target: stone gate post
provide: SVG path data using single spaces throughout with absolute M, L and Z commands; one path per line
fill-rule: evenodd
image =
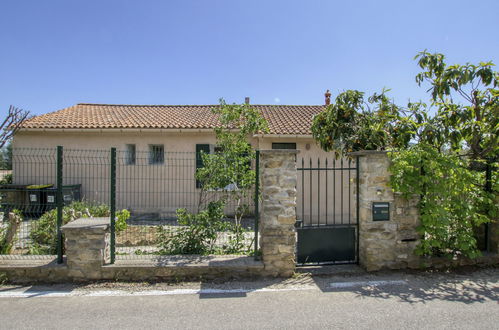
M 296 185 L 297 181 L 296 158 L 297 150 L 262 150 L 260 154 L 262 204 L 260 218 L 260 246 L 266 275 L 287 277 L 293 275 L 295 268 L 295 255 L 296 233 L 295 229 L 296 215 Z
M 393 192 L 389 186 L 390 176 L 389 170 L 390 160 L 386 151 L 362 151 L 350 154 L 359 157 L 360 166 L 359 183 L 359 264 L 370 271 L 386 268 L 392 269 L 413 268 L 419 267 L 419 258 L 414 254 L 414 250 L 419 241 L 419 236 L 416 231 L 419 221 L 418 195 L 406 200 L 400 195 Z M 389 220 L 376 220 L 373 215 L 374 202 L 389 204 Z

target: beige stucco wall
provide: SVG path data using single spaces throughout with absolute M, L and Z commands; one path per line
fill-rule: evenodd
M 47 148 L 47 152 L 40 152 L 45 155 L 40 160 L 46 164 L 33 168 L 33 163 L 26 163 L 29 156 L 24 157 L 18 164 L 14 163 L 14 182 L 21 184 L 34 184 L 55 183 L 55 148 L 59 145 L 63 146 L 65 151 L 65 184 L 74 184 L 81 183 L 84 197 L 88 200 L 108 202 L 109 196 L 109 170 L 106 162 L 108 149 L 115 146 L 118 151 L 117 182 L 117 207 L 130 209 L 137 212 L 158 212 L 172 215 L 178 207 L 185 207 L 193 211 L 198 207 L 199 191 L 195 186 L 195 161 L 194 156 L 196 144 L 215 144 L 216 140 L 213 132 L 149 132 L 129 131 L 39 132 L 19 132 L 14 138 L 14 149 L 30 154 L 25 148 L 36 149 Z M 297 194 L 297 216 L 307 222 L 334 223 L 347 223 L 353 220 L 353 182 L 355 171 L 343 172 L 343 178 L 339 171 L 322 172 L 319 178 L 316 171 L 298 171 Z M 284 143 L 288 142 L 298 144 L 297 167 L 309 167 L 312 158 L 312 166 L 317 167 L 318 158 L 322 168 L 327 157 L 329 168 L 333 166 L 334 154 L 323 152 L 311 137 L 295 136 L 269 136 L 251 138 L 252 145 L 261 150 L 271 149 L 274 142 Z M 149 144 L 163 144 L 166 155 L 164 165 L 149 165 L 147 160 Z M 135 144 L 137 155 L 136 165 L 126 165 L 122 159 L 126 144 Z M 81 165 L 82 155 L 88 160 Z M 252 198 L 248 198 L 246 202 L 252 205 Z M 335 167 L 342 166 L 338 160 Z M 86 151 L 73 151 L 77 149 Z

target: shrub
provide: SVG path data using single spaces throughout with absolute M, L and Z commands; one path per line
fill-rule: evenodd
M 391 185 L 394 190 L 402 193 L 406 196 L 415 195 L 421 195 L 420 209 L 421 215 L 421 225 L 417 230 L 423 237 L 415 252 L 421 255 L 454 256 L 459 253 L 472 258 L 480 255 L 477 245 L 474 230 L 482 224 L 497 216 L 497 207 L 493 193 L 487 193 L 479 182 L 483 182 L 483 173 L 476 172 L 469 169 L 467 160 L 454 155 L 441 154 L 433 148 L 422 145 L 418 145 L 411 148 L 391 155 L 392 163 L 390 170 L 393 174 L 391 178 Z
M 244 246 L 244 230 L 240 224 L 226 221 L 223 210 L 225 205 L 223 201 L 215 201 L 209 203 L 206 209 L 196 214 L 190 213 L 185 209 L 177 209 L 178 222 L 181 226 L 172 228 L 158 227 L 158 245 L 160 249 L 159 253 L 168 255 L 183 254 L 198 254 L 202 255 L 211 254 L 233 254 L 245 252 L 248 248 Z M 220 233 L 224 233 L 228 239 L 225 245 L 216 244 L 219 237 Z
M 4 175 L 2 179 L 0 180 L 0 184 L 12 184 L 13 180 L 13 177 L 11 173 L 9 174 Z
M 219 201 L 208 203 L 207 209 L 195 214 L 189 213 L 186 209 L 182 208 L 177 210 L 178 223 L 182 226 L 171 231 L 159 226 L 158 231 L 158 240 L 161 254 L 208 254 L 213 250 L 214 244 L 217 238 L 217 232 L 222 231 L 226 229 L 226 222 L 223 221 L 224 217 L 224 203 Z
M 57 236 L 57 210 L 53 209 L 42 215 L 34 224 L 30 233 L 30 237 L 34 244 L 30 249 L 29 254 L 56 254 Z M 71 221 L 81 217 L 110 217 L 110 210 L 108 206 L 104 204 L 93 204 L 82 201 L 76 201 L 63 208 L 62 223 L 63 225 Z M 116 231 L 119 232 L 125 230 L 127 226 L 126 221 L 130 216 L 129 211 L 125 209 L 120 211 L 116 212 Z

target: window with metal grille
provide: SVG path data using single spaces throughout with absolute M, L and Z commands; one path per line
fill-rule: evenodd
M 272 143 L 272 149 L 296 149 L 296 143 Z
M 125 147 L 125 161 L 126 165 L 135 165 L 136 161 L 136 145 L 134 144 L 126 144 Z
M 156 145 L 149 145 L 149 164 L 164 164 L 164 145 L 158 145 L 154 144 Z

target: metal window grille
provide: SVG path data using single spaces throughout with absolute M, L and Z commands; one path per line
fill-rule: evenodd
M 149 164 L 164 164 L 164 145 L 149 145 Z
M 125 161 L 126 165 L 135 165 L 136 161 L 136 145 L 134 144 L 126 144 L 126 153 L 125 157 L 126 157 Z

